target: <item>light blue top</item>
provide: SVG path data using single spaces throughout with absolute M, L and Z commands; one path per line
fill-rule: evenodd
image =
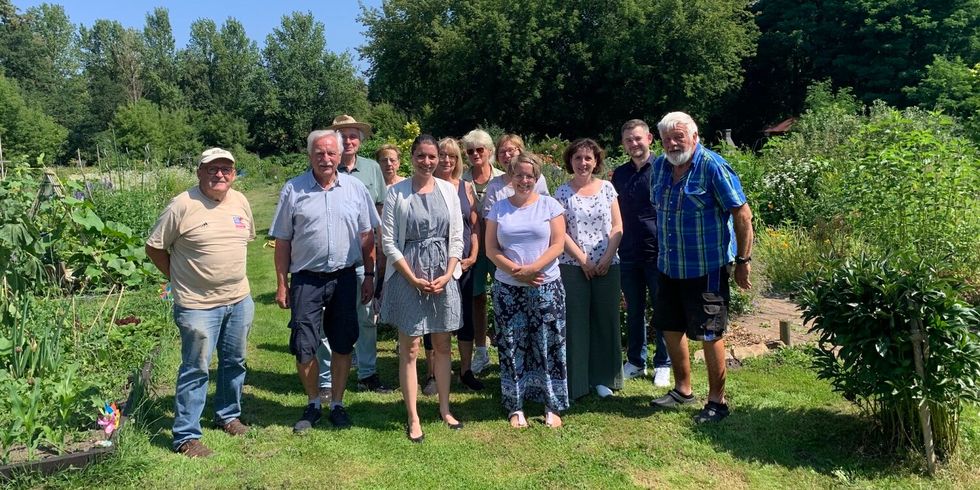
M 549 196 L 540 196 L 535 202 L 520 209 L 511 204 L 509 199 L 503 199 L 494 204 L 486 218 L 497 223 L 497 236 L 498 244 L 506 258 L 519 265 L 528 265 L 540 258 L 550 245 L 551 235 L 550 221 L 564 213 L 564 209 L 559 202 Z M 561 278 L 557 258 L 543 269 L 545 284 Z M 500 268 L 497 267 L 494 278 L 502 282 L 514 286 L 527 286 L 529 285 L 517 280 Z
M 337 173 L 337 181 L 328 189 L 322 189 L 310 170 L 286 182 L 282 189 L 269 233 L 273 238 L 291 241 L 291 250 L 289 272 L 294 273 L 303 270 L 318 272 L 331 272 L 363 263 L 360 245 L 362 233 L 370 232 L 381 223 L 376 210 L 366 187 L 358 179 L 342 173 Z

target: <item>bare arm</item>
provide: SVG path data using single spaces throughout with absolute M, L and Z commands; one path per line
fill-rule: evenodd
M 284 309 L 289 308 L 288 281 L 289 268 L 291 257 L 291 241 L 276 238 L 275 242 L 274 261 L 277 285 L 276 294 L 276 302 L 279 307 Z
M 486 219 L 488 220 L 484 220 L 485 228 L 484 242 L 486 246 L 487 257 L 498 267 L 511 274 L 520 267 L 505 256 L 499 246 L 497 238 L 497 221 Z
M 475 263 L 478 257 L 480 246 L 480 225 L 475 205 L 476 203 L 476 198 L 474 190 L 471 184 L 466 181 L 465 185 L 467 197 L 470 203 L 471 209 L 470 215 L 465 218 L 469 220 L 471 231 L 470 239 L 471 243 L 471 251 L 469 256 L 462 259 L 460 264 L 463 271 L 469 270 Z
M 751 257 L 752 247 L 754 236 L 752 225 L 752 211 L 747 203 L 739 207 L 731 209 L 737 247 L 737 256 L 746 258 Z M 751 267 L 748 262 L 743 264 L 736 264 L 735 271 L 735 282 L 743 289 L 751 289 L 750 275 Z
M 529 265 L 528 267 L 536 271 L 542 271 L 560 256 L 563 250 L 565 241 L 566 233 L 565 219 L 563 214 L 554 217 L 549 221 L 550 229 L 550 242 L 549 246 L 536 261 Z
M 374 296 L 374 278 L 373 274 L 375 270 L 375 229 L 360 233 L 360 241 L 363 264 L 365 272 L 373 275 L 365 275 L 362 286 L 361 299 L 361 304 L 368 304 Z
M 145 245 L 145 252 L 157 269 L 170 281 L 170 255 L 168 251 Z
M 608 271 L 613 259 L 616 255 L 617 251 L 622 239 L 623 231 L 623 226 L 621 214 L 617 198 L 611 201 L 611 226 L 609 238 L 606 251 L 597 264 L 597 275 L 605 275 Z

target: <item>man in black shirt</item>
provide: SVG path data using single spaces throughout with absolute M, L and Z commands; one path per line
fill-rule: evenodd
M 657 260 L 658 252 L 656 213 L 650 198 L 650 184 L 653 156 L 649 150 L 654 138 L 648 126 L 643 120 L 632 119 L 623 124 L 621 131 L 622 143 L 630 157 L 629 161 L 614 170 L 611 181 L 617 192 L 623 223 L 623 238 L 618 252 L 621 263 L 621 286 L 627 306 L 627 361 L 624 365 L 624 375 L 627 379 L 645 375 L 647 358 L 646 309 L 649 294 L 650 301 L 656 297 L 658 278 Z M 670 386 L 670 361 L 662 332 L 657 331 L 653 360 L 655 385 L 659 387 Z

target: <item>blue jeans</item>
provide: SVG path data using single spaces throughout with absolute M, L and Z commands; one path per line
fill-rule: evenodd
M 627 326 L 627 361 L 635 366 L 645 368 L 647 357 L 647 332 L 646 309 L 649 300 L 652 306 L 657 294 L 659 272 L 655 262 L 621 262 L 621 285 L 627 308 L 626 322 Z M 662 331 L 657 330 L 656 334 L 653 364 L 655 368 L 672 366 L 670 360 Z
M 370 317 L 370 303 L 366 305 L 360 303 L 360 293 L 364 278 L 364 265 L 356 267 L 357 279 L 357 310 L 359 329 L 359 335 L 355 345 L 354 355 L 357 363 L 358 379 L 363 379 L 375 374 L 377 358 L 377 329 Z M 329 389 L 332 385 L 330 362 L 332 352 L 325 336 L 317 352 L 317 358 L 319 365 L 319 387 Z
M 248 333 L 253 322 L 255 307 L 250 295 L 238 302 L 209 309 L 190 309 L 174 304 L 174 319 L 181 335 L 181 364 L 179 368 L 176 382 L 174 423 L 172 428 L 174 449 L 190 439 L 200 439 L 202 435 L 200 419 L 205 406 L 209 377 L 209 366 L 212 354 L 217 349 L 218 359 L 214 400 L 214 420 L 219 426 L 241 416 L 241 395 L 246 373 L 245 357 Z

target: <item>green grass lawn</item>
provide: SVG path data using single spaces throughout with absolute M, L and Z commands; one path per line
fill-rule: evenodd
M 118 455 L 97 466 L 44 479 L 26 478 L 15 484 L 61 487 L 326 488 L 332 487 L 519 488 L 621 488 L 625 487 L 698 488 L 923 487 L 980 488 L 980 419 L 977 407 L 966 408 L 961 456 L 944 467 L 937 481 L 926 477 L 919 459 L 892 456 L 873 440 L 866 420 L 810 371 L 805 353 L 794 349 L 751 362 L 728 373 L 728 387 L 732 416 L 717 425 L 695 426 L 690 417 L 697 409 L 657 413 L 646 404 L 658 392 L 650 379 L 630 380 L 617 396 L 602 401 L 592 394 L 574 404 L 565 417 L 566 427 L 554 431 L 541 424 L 541 407 L 530 406 L 531 428 L 511 430 L 500 405 L 496 368 L 485 377 L 488 388 L 481 394 L 466 392 L 454 382 L 452 399 L 455 415 L 467 424 L 463 431 L 453 432 L 439 422 L 435 397 L 420 397 L 420 409 L 427 440 L 419 446 L 404 438 L 404 410 L 400 394 L 349 393 L 345 400 L 356 427 L 347 431 L 333 431 L 326 419 L 308 435 L 295 436 L 291 429 L 306 403 L 288 347 L 287 312 L 274 306 L 273 250 L 260 238 L 249 246 L 249 274 L 257 309 L 248 355 L 249 371 L 244 392 L 243 420 L 254 427 L 249 435 L 233 439 L 205 423 L 204 442 L 217 453 L 210 459 L 192 460 L 170 452 L 174 376 L 179 359 L 178 340 L 168 342 L 156 367 L 157 397 L 147 402 L 141 416 L 124 431 Z M 248 192 L 261 238 L 269 224 L 278 189 L 266 186 Z M 378 370 L 385 384 L 398 384 L 393 331 L 381 333 Z M 707 390 L 703 365 L 695 365 L 696 393 L 703 397 Z

